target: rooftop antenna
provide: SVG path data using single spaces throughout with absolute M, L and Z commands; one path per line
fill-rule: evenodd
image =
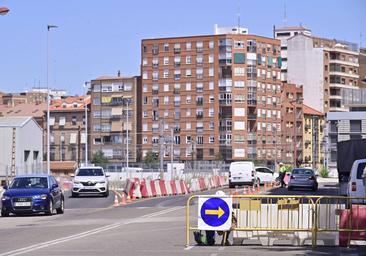
M 283 19 L 284 27 L 288 26 L 287 25 L 287 11 L 286 0 L 284 0 L 284 15 Z
M 237 33 L 239 34 L 240 24 L 240 0 L 238 0 L 238 10 L 237 17 L 238 25 L 237 23 L 238 27 Z

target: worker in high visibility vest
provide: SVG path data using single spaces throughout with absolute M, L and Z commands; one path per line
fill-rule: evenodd
M 284 179 L 286 174 L 286 168 L 282 162 L 280 163 L 279 164 L 280 167 L 279 172 L 279 176 L 281 184 L 281 188 L 286 186 L 285 185 Z

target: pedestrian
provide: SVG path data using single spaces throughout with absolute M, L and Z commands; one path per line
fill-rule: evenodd
M 286 168 L 282 162 L 279 163 L 280 168 L 279 171 L 279 175 L 281 186 L 281 188 L 285 187 L 285 183 L 284 180 L 286 173 Z

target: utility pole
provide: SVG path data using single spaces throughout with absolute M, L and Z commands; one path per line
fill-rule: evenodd
M 79 124 L 78 129 L 78 167 L 80 167 L 80 160 L 81 156 L 80 158 L 81 152 L 81 128 Z
M 84 101 L 85 117 L 85 150 L 85 166 L 87 166 L 88 160 L 88 119 L 87 115 L 88 107 L 87 101 L 88 87 L 88 83 L 90 82 L 85 82 L 85 89 L 86 89 Z
M 271 127 L 274 128 L 273 130 L 275 138 L 275 156 L 274 171 L 275 171 L 277 167 L 277 127 L 272 127 L 274 126 Z M 277 124 L 275 125 L 277 126 Z
M 171 129 L 171 154 L 170 152 L 171 158 L 171 172 L 173 175 L 173 162 L 174 154 L 173 156 L 174 152 L 174 132 L 172 127 Z M 172 178 L 174 178 L 173 176 Z
M 126 131 L 126 154 L 127 152 L 126 159 L 126 172 L 130 174 L 129 171 L 129 145 L 128 147 L 129 141 L 129 99 L 125 102 L 127 102 L 126 119 L 127 128 Z
M 164 147 L 164 135 L 163 131 L 164 127 L 164 123 L 163 119 L 161 119 L 160 124 L 160 135 L 159 142 L 160 146 L 159 148 L 160 166 L 160 171 L 163 178 L 164 170 Z

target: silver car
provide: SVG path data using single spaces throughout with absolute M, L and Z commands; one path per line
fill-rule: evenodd
M 318 188 L 318 184 L 316 176 L 314 170 L 306 168 L 294 168 L 291 173 L 290 178 L 288 185 L 288 190 L 291 190 L 295 188 L 307 188 L 313 190 L 311 191 L 316 191 Z

